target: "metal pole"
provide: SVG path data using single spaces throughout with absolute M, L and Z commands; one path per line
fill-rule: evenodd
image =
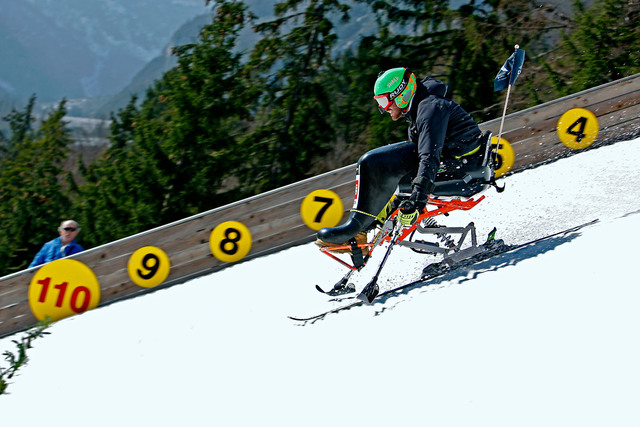
M 501 136 L 503 132 L 504 123 L 507 110 L 510 93 L 512 85 L 510 84 L 509 83 L 507 93 L 500 126 L 498 136 L 497 144 L 496 148 L 494 161 L 497 161 L 497 157 L 499 148 L 500 148 Z M 518 43 L 513 47 L 517 50 L 519 47 Z

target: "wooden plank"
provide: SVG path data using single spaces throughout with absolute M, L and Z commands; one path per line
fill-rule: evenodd
M 635 115 L 631 115 L 625 118 L 617 124 L 608 128 L 606 128 L 601 131 L 603 136 L 602 140 L 613 138 L 617 139 L 621 136 L 637 136 L 640 130 L 640 126 L 638 124 L 640 117 L 640 112 Z
M 0 338 L 7 336 L 34 326 L 39 322 L 31 313 L 29 308 L 23 306 L 19 308 L 14 309 L 20 313 L 0 323 Z
M 28 290 L 31 280 L 32 274 L 27 275 L 22 275 L 11 280 L 10 282 L 6 283 L 4 281 L 0 282 L 0 289 L 2 289 L 2 293 L 0 296 L 0 311 L 6 306 L 10 306 L 25 301 L 28 297 Z
M 210 231 L 217 223 L 221 223 L 232 218 L 241 222 L 249 227 L 253 237 L 258 242 L 271 235 L 303 224 L 299 211 L 299 206 L 302 200 L 295 200 L 287 206 L 280 206 L 264 210 L 260 216 L 252 214 L 249 218 L 225 217 L 221 215 L 207 229 L 199 231 L 185 239 L 171 241 L 163 245 L 155 245 L 165 251 L 173 264 L 181 261 L 171 254 L 182 252 L 185 248 L 196 247 L 204 247 L 208 253 L 208 243 Z M 96 275 L 100 275 L 114 268 L 114 261 L 119 258 L 111 257 L 110 261 L 92 265 L 82 259 L 78 259 L 84 261 L 93 269 Z M 117 268 L 126 268 L 126 263 L 131 253 L 136 250 L 138 245 L 129 245 L 130 249 L 120 257 L 126 256 L 127 260 L 121 259 L 117 264 Z M 352 193 L 355 181 L 343 184 L 336 190 Z M 349 195 L 350 204 L 353 196 Z M 277 218 L 272 220 L 265 220 L 269 218 Z
M 258 219 L 263 221 L 262 215 L 264 211 L 278 207 L 283 208 L 289 208 L 292 199 L 302 199 L 314 189 L 330 187 L 334 185 L 340 185 L 345 171 L 352 168 L 348 166 L 286 187 L 259 195 L 170 224 L 101 246 L 99 251 L 89 250 L 79 254 L 77 259 L 88 265 L 95 265 L 102 260 L 110 259 L 116 254 L 128 253 L 122 249 L 131 245 L 131 240 L 135 240 L 137 247 L 152 245 L 157 246 L 163 243 L 182 239 L 189 235 L 205 229 L 211 226 L 212 218 L 216 219 L 215 225 L 228 220 L 235 220 L 242 218 L 261 217 Z
M 101 288 L 101 305 L 120 299 L 134 295 L 155 291 L 157 289 L 145 289 L 138 286 L 129 280 L 127 271 L 120 270 L 102 278 L 107 285 Z M 184 280 L 184 277 L 196 277 L 200 275 L 207 274 L 235 265 L 235 263 L 223 263 L 208 255 L 207 257 L 201 258 L 197 257 L 191 262 L 185 262 L 178 266 L 171 268 L 170 274 L 165 283 L 176 283 Z M 273 248 L 282 247 L 291 244 L 292 240 L 298 239 L 306 242 L 310 240 L 310 236 L 309 229 L 305 227 L 296 227 L 288 233 L 280 233 L 269 238 L 264 243 L 264 249 L 250 254 L 242 262 L 262 256 L 266 253 L 273 252 Z
M 532 122 L 526 126 L 511 129 L 503 133 L 503 138 L 510 142 L 517 155 L 524 155 L 537 150 L 537 147 L 548 140 L 543 139 L 551 132 L 555 133 L 557 129 L 557 124 L 562 114 L 571 108 L 567 108 L 555 116 L 551 116 L 539 121 Z M 617 116 L 617 112 L 636 106 L 640 103 L 640 92 L 636 92 L 633 97 L 629 96 L 624 96 L 617 100 L 608 100 L 594 105 L 590 110 L 598 119 L 601 128 L 604 126 L 603 121 L 610 121 L 612 116 Z M 493 131 L 497 137 L 498 130 Z
M 557 135 L 557 121 L 555 117 L 543 123 L 539 123 L 526 129 L 520 129 L 505 135 L 505 139 L 512 141 L 512 145 L 516 158 L 514 162 L 513 171 L 528 167 L 553 158 L 567 155 L 573 151 L 564 146 Z M 608 104 L 600 110 L 608 112 L 599 116 L 599 128 L 610 130 L 606 133 L 601 130 L 598 139 L 613 137 L 616 132 L 609 128 L 618 127 L 621 121 L 617 114 L 610 114 L 612 104 Z M 640 111 L 640 102 L 633 103 L 625 98 L 615 107 L 622 107 L 621 116 L 636 116 Z
M 0 312 L 0 324 L 7 322 L 16 317 L 23 316 L 26 310 L 31 314 L 31 310 L 28 303 L 25 298 L 25 300 L 19 303 L 9 306 L 3 308 Z
M 601 130 L 609 128 L 614 128 L 623 124 L 629 121 L 637 119 L 640 114 L 640 104 L 636 104 L 617 111 L 616 114 L 609 114 L 605 116 L 599 117 L 598 116 L 599 126 Z
M 557 128 L 556 125 L 547 129 L 536 129 L 536 137 L 533 141 L 529 138 L 518 141 L 512 144 L 517 156 L 521 156 L 540 151 L 541 147 L 557 145 L 560 141 L 557 135 Z M 598 139 L 602 139 L 602 130 L 609 129 L 609 131 L 606 135 L 611 136 L 614 128 L 629 118 L 635 118 L 640 112 L 640 103 L 626 107 L 615 114 L 608 113 L 598 117 L 599 133 Z
M 516 155 L 513 168 L 514 172 L 554 159 L 560 158 L 579 153 L 581 150 L 576 150 L 566 147 L 558 138 L 556 132 L 551 132 L 538 139 L 538 145 L 529 145 L 526 151 L 520 150 Z M 594 148 L 606 143 L 610 140 L 619 138 L 624 135 L 628 136 L 637 135 L 640 125 L 640 117 L 636 114 L 621 123 L 613 118 L 604 120 L 605 127 L 600 130 L 598 137 L 590 148 Z M 640 115 L 640 105 L 634 106 Z

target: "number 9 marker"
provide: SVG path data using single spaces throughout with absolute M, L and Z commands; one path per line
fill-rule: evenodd
M 152 246 L 145 246 L 135 251 L 131 256 L 128 263 L 128 270 L 129 276 L 133 282 L 142 287 L 149 288 L 159 285 L 165 281 L 169 274 L 170 268 L 170 262 L 168 257 L 162 249 Z

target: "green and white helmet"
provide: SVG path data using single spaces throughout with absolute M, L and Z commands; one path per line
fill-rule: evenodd
M 417 85 L 416 77 L 414 73 L 410 72 L 407 68 L 401 67 L 387 70 L 379 74 L 374 86 L 374 98 L 378 103 L 381 112 L 387 111 L 394 101 L 397 106 L 403 110 L 408 107 L 416 91 Z

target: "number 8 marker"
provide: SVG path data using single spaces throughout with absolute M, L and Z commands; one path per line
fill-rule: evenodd
M 90 268 L 77 260 L 69 259 L 59 259 L 43 265 L 35 274 L 31 281 L 28 293 L 29 304 L 34 315 L 39 320 L 43 320 L 49 316 L 53 321 L 84 312 L 98 306 L 100 298 L 100 288 L 96 276 Z
M 252 243 L 252 237 L 248 228 L 242 223 L 235 221 L 227 221 L 215 227 L 210 236 L 209 242 L 211 251 L 214 256 L 221 261 L 226 262 L 235 262 L 240 260 L 246 256 L 251 249 Z

